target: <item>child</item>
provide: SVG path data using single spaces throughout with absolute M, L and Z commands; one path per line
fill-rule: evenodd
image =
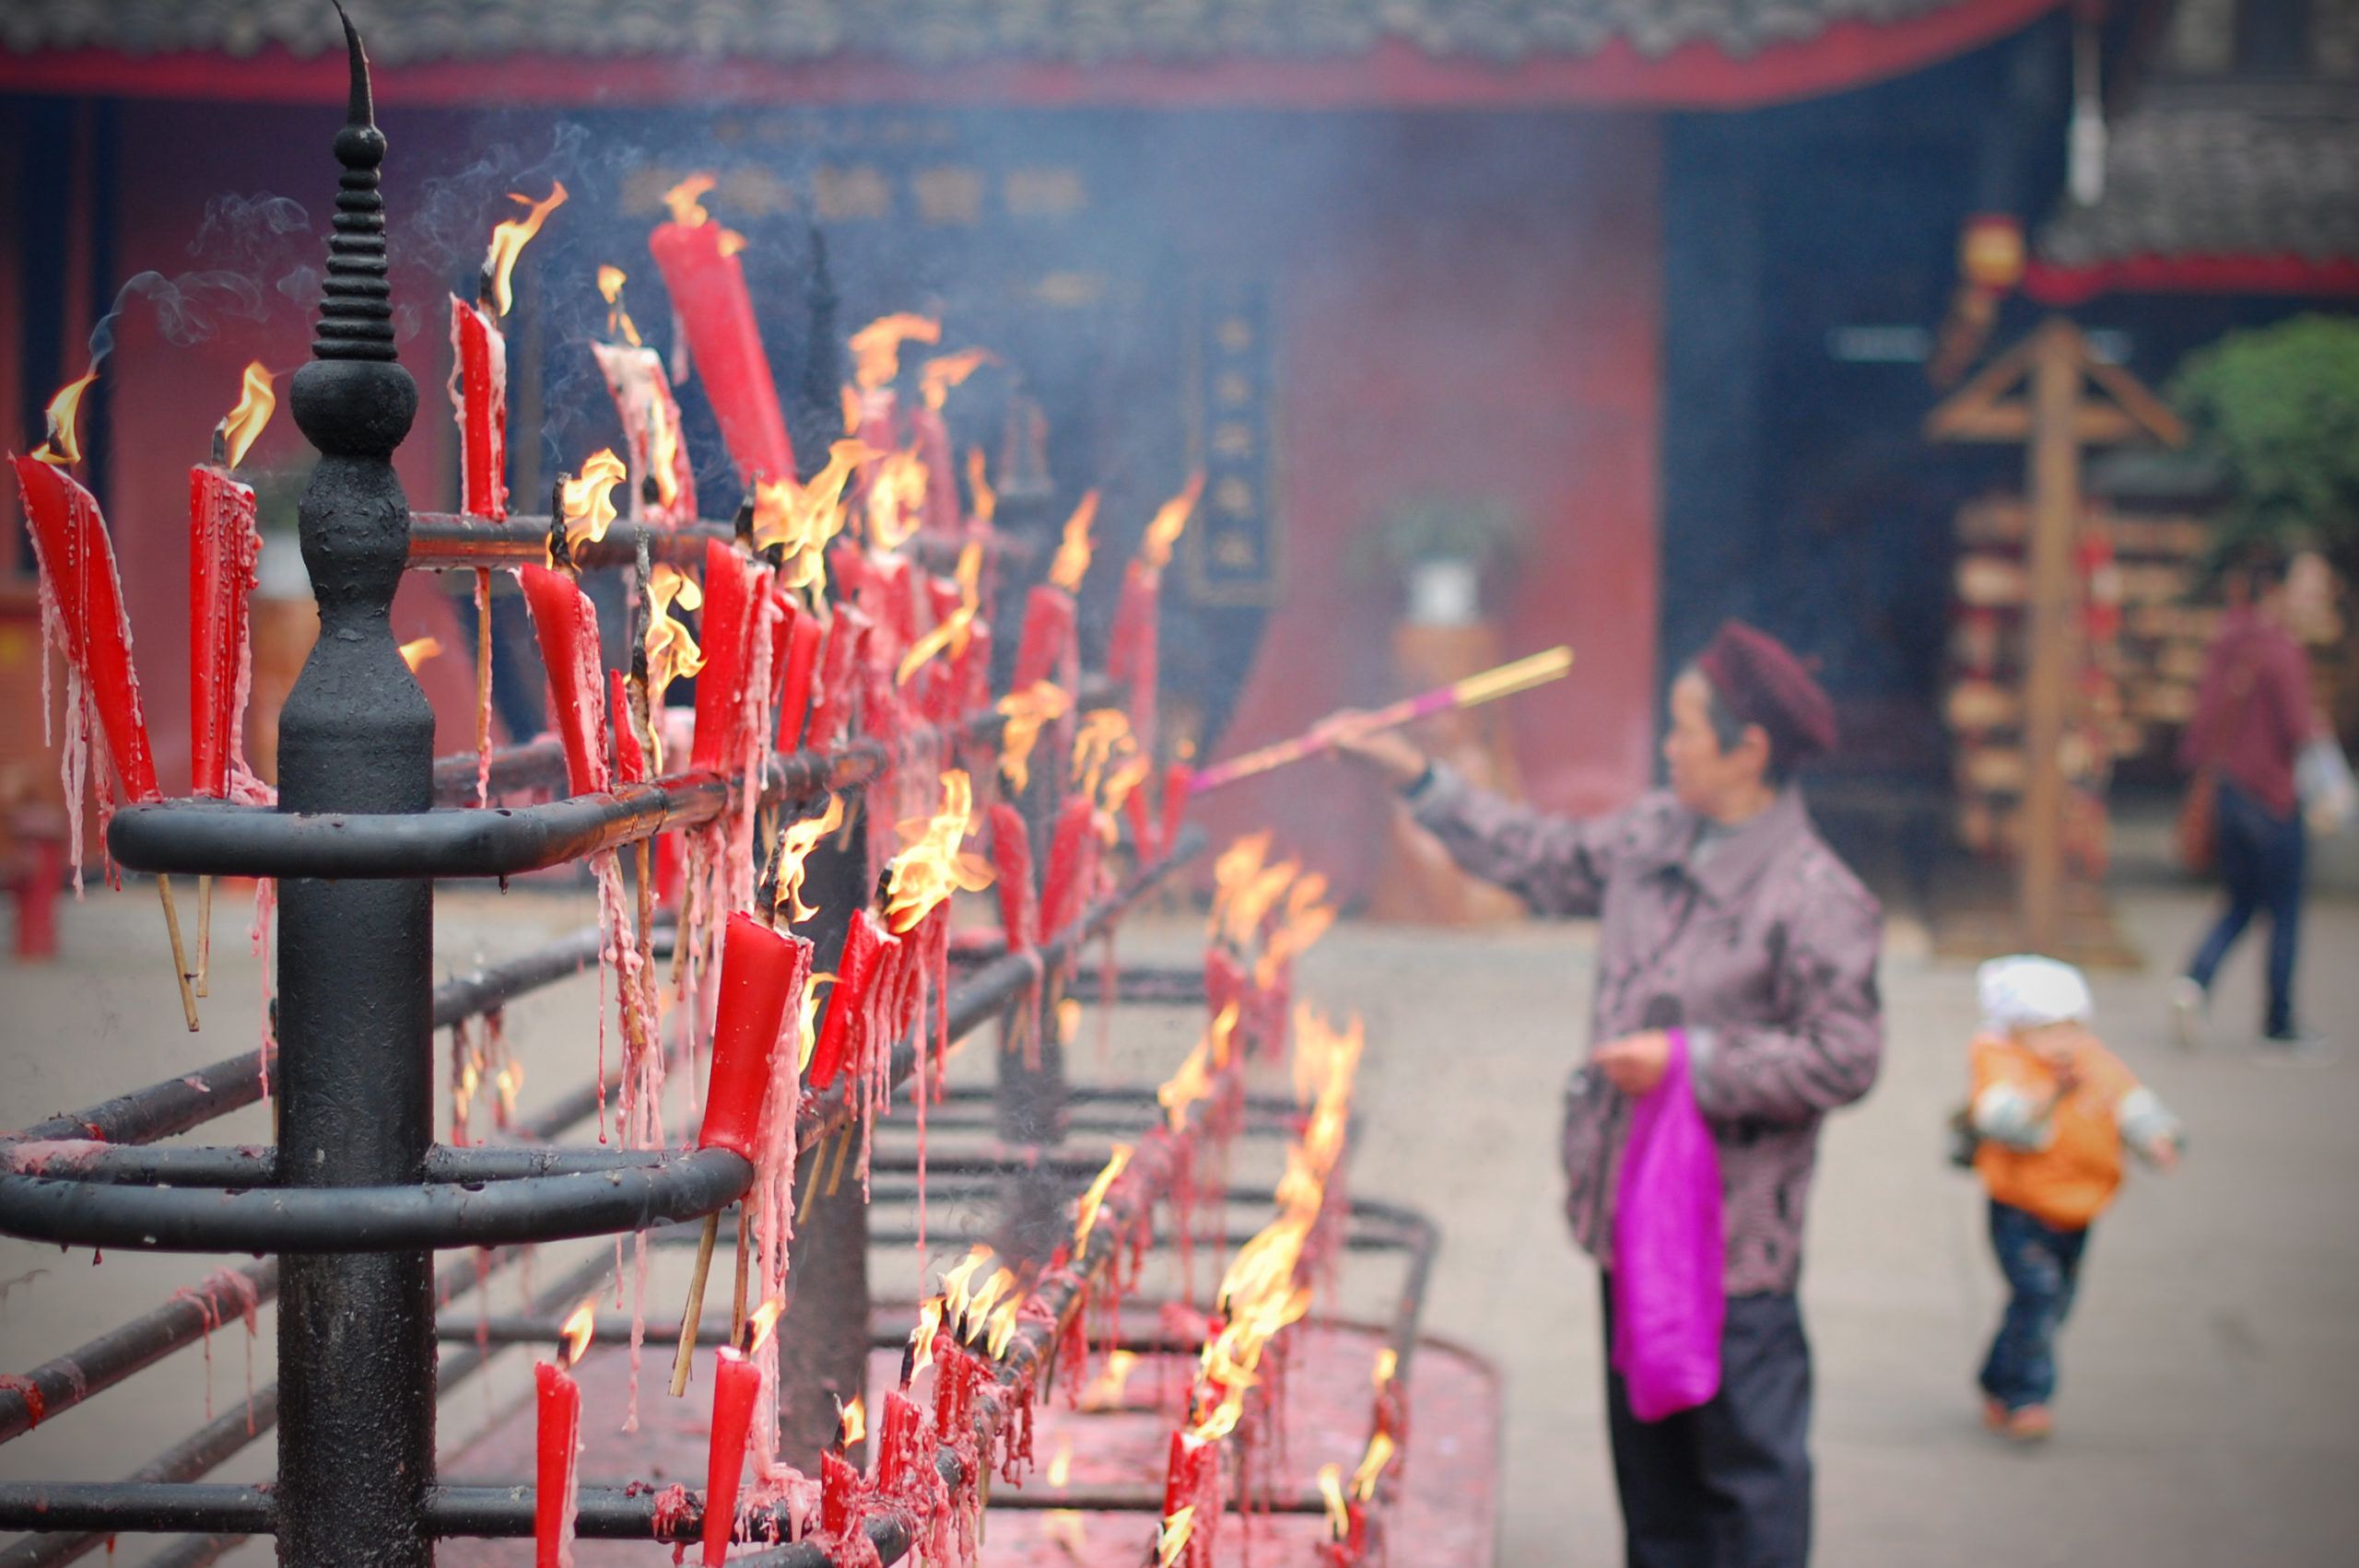
M 1980 1141 L 1973 1162 L 1989 1194 L 1989 1235 L 2013 1294 L 1980 1374 L 1987 1423 L 2015 1441 L 2036 1441 L 2053 1431 L 2049 1404 L 2056 1380 L 2052 1343 L 2071 1307 L 2089 1227 L 2121 1182 L 2121 1146 L 2130 1145 L 2166 1172 L 2175 1166 L 2183 1134 L 2177 1118 L 2088 1030 L 2093 1000 L 2082 974 L 2072 966 L 2043 956 L 2019 955 L 1989 961 L 1978 973 L 1983 1026 L 1972 1047 L 1971 1127 Z

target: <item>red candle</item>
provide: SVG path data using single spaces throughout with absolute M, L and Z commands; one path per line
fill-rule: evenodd
M 1093 808 L 1088 799 L 1076 795 L 1068 797 L 1058 813 L 1050 853 L 1041 909 L 1041 941 L 1052 941 L 1081 917 L 1094 888 L 1097 839 Z
M 547 674 L 552 726 L 560 738 L 567 760 L 569 791 L 577 796 L 607 790 L 610 780 L 604 750 L 605 720 L 598 626 L 594 607 L 569 576 L 530 563 L 521 569 L 522 583 Z
M 1127 566 L 1109 637 L 1106 663 L 1108 678 L 1128 684 L 1129 713 L 1132 730 L 1142 749 L 1152 752 L 1156 718 L 1157 646 L 1160 572 L 1135 559 Z
M 791 753 L 803 746 L 806 716 L 810 708 L 813 682 L 827 629 L 816 614 L 799 612 L 793 618 L 780 691 L 778 749 Z
M 1203 1440 L 1185 1431 L 1174 1431 L 1169 1445 L 1163 1513 L 1167 1520 L 1184 1508 L 1193 1508 L 1190 1532 L 1180 1560 L 1192 1563 L 1207 1562 L 1218 1509 L 1217 1469 L 1219 1449 L 1216 1442 Z
M 953 1326 L 946 1323 L 933 1342 L 933 1352 L 936 1373 L 934 1429 L 940 1442 L 955 1442 L 968 1431 L 972 1422 L 972 1398 L 980 1363 L 955 1342 Z
M 693 470 L 681 430 L 680 415 L 658 353 L 640 345 L 593 343 L 592 347 L 614 401 L 624 430 L 631 476 L 630 518 L 636 521 L 675 525 L 695 521 L 698 513 Z
M 830 1085 L 846 1059 L 848 1047 L 855 1045 L 854 1031 L 866 1005 L 888 934 L 873 911 L 863 907 L 852 915 L 837 970 L 838 976 L 827 1002 L 827 1016 L 819 1033 L 807 1076 L 811 1088 L 823 1091 Z
M 910 416 L 913 440 L 927 476 L 924 508 L 924 527 L 938 535 L 956 535 L 963 524 L 946 423 L 939 408 L 921 404 Z
M 848 603 L 839 601 L 834 607 L 804 743 L 808 749 L 820 752 L 832 751 L 839 743 L 853 694 L 853 684 L 861 673 L 873 626 L 868 617 Z
M 239 731 L 251 670 L 247 597 L 254 587 L 261 540 L 255 526 L 256 493 L 232 477 L 226 467 L 205 463 L 190 469 L 190 656 L 193 793 L 216 798 L 227 796 L 231 757 L 243 755 Z
M 886 1495 L 895 1495 L 915 1481 L 921 1490 L 926 1489 L 922 1467 L 929 1462 L 929 1445 L 924 1410 L 905 1392 L 896 1389 L 886 1393 L 877 1465 L 877 1490 Z
M 1037 944 L 1035 894 L 1027 825 L 1019 811 L 1004 802 L 991 807 L 992 855 L 1007 944 L 1012 951 L 1023 951 Z
M 745 239 L 712 221 L 697 199 L 715 184 L 710 175 L 698 174 L 666 194 L 674 220 L 655 227 L 649 245 L 664 280 L 741 484 L 750 486 L 757 475 L 780 480 L 796 474 L 792 450 L 738 256 Z
M 626 678 L 621 671 L 610 671 L 608 698 L 614 738 L 615 778 L 621 782 L 644 782 L 649 776 L 646 755 L 631 719 L 631 704 Z
M 505 478 L 506 368 L 504 338 L 492 316 L 454 295 L 451 297 L 452 340 L 454 351 L 454 368 L 450 389 L 460 434 L 462 510 L 464 514 L 499 521 L 508 516 Z
M 123 799 L 146 802 L 161 798 L 131 653 L 131 638 L 113 553 L 96 498 L 62 469 L 33 456 L 13 459 L 38 567 L 65 656 L 79 674 L 99 719 Z
M 1072 692 L 1074 683 L 1071 671 L 1074 648 L 1075 608 L 1072 594 L 1051 584 L 1042 583 L 1030 589 L 1011 690 L 1022 691 L 1041 681 L 1051 681 Z
M 535 1568 L 570 1568 L 577 1507 L 581 1392 L 566 1369 L 577 1362 L 587 1346 L 593 1328 L 593 1304 L 586 1302 L 569 1318 L 562 1331 L 565 1363 L 539 1362 L 535 1366 L 536 1414 Z
M 1131 825 L 1135 852 L 1141 863 L 1151 861 L 1160 857 L 1159 824 L 1144 788 L 1133 788 L 1122 801 L 1123 811 Z
M 1170 765 L 1165 772 L 1160 843 L 1167 848 L 1175 843 L 1189 803 L 1193 769 L 1191 764 L 1183 760 Z
M 862 1473 L 844 1457 L 830 1450 L 822 1453 L 822 1531 L 838 1541 L 843 1539 L 853 1526 L 862 1490 Z
M 730 544 L 716 539 L 707 541 L 700 634 L 704 664 L 697 679 L 691 766 L 696 771 L 728 772 L 743 750 L 737 743 L 745 683 L 749 673 L 749 638 L 754 624 L 754 595 L 761 591 L 757 571 Z
M 757 1136 L 766 1092 L 771 1080 L 771 1061 L 792 1005 L 801 995 L 811 947 L 806 941 L 770 930 L 744 912 L 732 913 L 726 924 L 714 1030 L 714 1046 L 698 1148 L 730 1148 L 750 1161 L 757 1159 Z
M 746 1354 L 725 1345 L 719 1350 L 709 1449 L 706 1497 L 702 1526 L 703 1562 L 710 1568 L 717 1568 L 725 1561 L 735 1520 L 736 1504 L 752 1419 L 761 1380 L 757 1365 Z

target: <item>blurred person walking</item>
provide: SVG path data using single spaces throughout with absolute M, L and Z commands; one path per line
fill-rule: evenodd
M 1971 1047 L 1970 1126 L 1978 1141 L 1973 1164 L 1989 1196 L 1988 1230 L 2012 1295 L 1979 1374 L 1986 1424 L 2015 1442 L 2044 1440 L 2053 1430 L 2051 1404 L 2056 1385 L 2055 1340 L 2072 1305 L 2089 1231 L 2119 1188 L 2125 1145 L 2166 1171 L 2175 1169 L 2184 1135 L 2176 1117 L 2090 1031 L 2094 1000 L 2079 969 L 2048 957 L 2018 954 L 1987 962 L 1977 974 L 1982 1025 Z
M 1354 730 L 1359 715 L 1341 714 L 1327 728 L 1332 744 L 1404 791 L 1418 823 L 1436 834 L 1462 868 L 1519 894 L 1536 914 L 1602 918 L 1590 1053 L 1568 1084 L 1562 1145 L 1568 1217 L 1578 1245 L 1600 1260 L 1605 1302 L 1610 1435 L 1630 1568 L 1798 1568 L 1808 1560 L 1812 1527 L 1811 1363 L 1797 1296 L 1806 1200 L 1823 1115 L 1866 1094 L 1876 1075 L 1884 1038 L 1875 974 L 1882 923 L 1878 905 L 1815 833 L 1790 776 L 1796 764 L 1836 745 L 1833 706 L 1797 658 L 1766 634 L 1731 621 L 1672 685 L 1664 750 L 1671 784 L 1605 817 L 1574 822 L 1478 790 L 1393 732 Z M 1719 1390 L 1706 1403 L 1649 1422 L 1637 1420 L 1614 1355 L 1614 1209 L 1634 1103 L 1684 1070 L 1719 1154 L 1725 1256 Z
M 2178 1042 L 2190 1049 L 2198 1045 L 2217 970 L 2257 913 L 2266 911 L 2271 926 L 2263 1039 L 2271 1047 L 2297 1049 L 2317 1044 L 2294 1015 L 2293 999 L 2306 849 L 2295 763 L 2305 745 L 2331 736 L 2311 698 L 2306 655 L 2287 627 L 2286 558 L 2272 551 L 2248 561 L 2242 579 L 2249 603 L 2228 610 L 2208 656 L 2192 719 L 2182 738 L 2179 760 L 2195 777 L 2181 836 L 2183 851 L 2201 868 L 2206 795 L 2210 796 L 2210 858 L 2224 883 L 2229 903 L 2174 986 L 2170 1004 Z

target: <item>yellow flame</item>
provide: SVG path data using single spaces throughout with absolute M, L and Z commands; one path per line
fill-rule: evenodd
M 701 651 L 687 626 L 668 613 L 674 606 L 690 613 L 701 606 L 701 591 L 697 580 L 667 564 L 656 563 L 651 574 L 648 591 L 652 608 L 644 638 L 649 671 L 648 696 L 651 713 L 661 714 L 670 682 L 696 674 L 703 664 Z M 660 774 L 663 767 L 662 726 L 651 724 L 651 766 Z
M 1323 874 L 1309 873 L 1300 877 L 1288 891 L 1284 910 L 1265 943 L 1263 954 L 1254 967 L 1254 982 L 1264 989 L 1273 986 L 1284 965 L 1310 948 L 1334 922 L 1338 912 L 1334 906 L 1322 901 L 1328 885 Z
M 938 1295 L 927 1299 L 921 1306 L 918 1324 L 911 1334 L 911 1375 L 933 1363 L 933 1344 L 938 1333 L 945 1307 L 944 1298 Z
M 558 1334 L 564 1349 L 565 1363 L 569 1367 L 578 1363 L 586 1352 L 594 1331 L 594 1297 L 584 1300 L 564 1322 Z
M 561 182 L 554 182 L 550 196 L 537 203 L 521 193 L 510 193 L 510 199 L 528 208 L 523 218 L 505 220 L 495 227 L 484 266 L 490 278 L 496 315 L 504 317 L 512 307 L 511 273 L 522 247 L 537 234 L 549 213 L 567 200 L 568 194 Z
M 848 1448 L 865 1442 L 866 1433 L 866 1421 L 863 1398 L 857 1394 L 848 1405 L 839 1399 L 840 1442 Z
M 1208 1069 L 1215 1038 L 1225 1035 L 1226 1028 L 1234 1025 L 1238 1004 L 1233 1002 L 1225 1007 L 1221 1015 L 1213 1022 L 1177 1071 L 1157 1089 L 1156 1099 L 1168 1113 L 1168 1123 L 1175 1135 L 1183 1129 L 1189 1106 L 1210 1094 L 1211 1082 Z
M 1215 891 L 1210 912 L 1207 938 L 1217 941 L 1224 932 L 1228 909 L 1238 890 L 1260 874 L 1271 843 L 1272 834 L 1266 830 L 1238 839 L 1215 859 L 1214 869 Z
M 996 494 L 987 481 L 985 457 L 980 446 L 969 449 L 967 469 L 969 485 L 973 498 L 973 516 L 978 522 L 987 525 L 995 518 Z
M 1111 1186 L 1126 1166 L 1133 1152 L 1130 1144 L 1112 1144 L 1110 1157 L 1078 1202 L 1073 1255 L 1077 1259 L 1085 1258 L 1100 1206 Z
M 1191 1532 L 1195 1510 L 1192 1504 L 1179 1509 L 1163 1520 L 1158 1528 L 1156 1553 L 1158 1568 L 1169 1568 L 1185 1549 Z
M 745 236 L 734 230 L 723 228 L 718 238 L 716 249 L 719 254 L 724 258 L 736 255 L 744 252 L 749 243 Z
M 886 453 L 872 473 L 866 502 L 868 536 L 876 548 L 883 551 L 897 551 L 921 525 L 928 476 L 924 463 L 913 449 Z
M 784 1308 L 785 1303 L 782 1297 L 772 1297 L 764 1301 L 749 1316 L 748 1354 L 757 1352 L 770 1336 Z
M 782 829 L 779 876 L 773 907 L 786 909 L 790 921 L 799 923 L 810 920 L 818 911 L 804 904 L 799 894 L 805 878 L 807 857 L 821 839 L 840 826 L 845 813 L 841 796 L 831 793 L 823 814 L 792 824 Z
M 1018 1324 L 1021 1300 L 1011 1293 L 990 1317 L 990 1329 L 986 1345 L 987 1354 L 995 1361 L 1003 1359 Z
M 922 365 L 921 372 L 921 393 L 926 408 L 938 412 L 945 406 L 948 391 L 959 385 L 983 364 L 999 362 L 989 349 L 975 347 L 952 355 L 929 359 Z
M 1182 491 L 1163 505 L 1148 526 L 1140 548 L 1140 559 L 1147 568 L 1159 571 L 1168 565 L 1173 547 L 1194 511 L 1205 482 L 1204 473 L 1200 470 L 1191 474 Z
M 250 362 L 242 373 L 241 400 L 217 427 L 223 444 L 226 465 L 235 469 L 271 418 L 276 404 L 272 375 L 260 361 Z
M 1332 1539 L 1336 1541 L 1346 1540 L 1349 1531 L 1349 1515 L 1341 1482 L 1342 1470 L 1339 1465 L 1332 1463 L 1320 1467 L 1317 1476 L 1319 1488 L 1324 1504 Z
M 827 465 L 805 486 L 789 476 L 776 481 L 757 480 L 753 538 L 757 548 L 781 547 L 785 553 L 780 579 L 789 588 L 817 588 L 825 583 L 824 551 L 844 525 L 843 489 L 858 466 L 877 454 L 856 439 L 833 442 Z
M 1375 1387 L 1381 1390 L 1392 1382 L 1398 1371 L 1398 1352 L 1391 1347 L 1384 1347 L 1378 1352 L 1374 1363 L 1373 1383 Z
M 976 1326 L 987 1320 L 992 1307 L 1001 1294 L 1015 1282 L 1015 1274 L 1009 1267 L 1002 1266 L 987 1280 L 981 1288 L 970 1296 L 958 1320 L 961 1335 L 971 1334 Z
M 967 1316 L 971 1276 L 993 1255 L 987 1244 L 976 1243 L 961 1263 L 946 1272 L 942 1282 L 945 1304 L 943 1320 L 952 1325 L 955 1330 Z
M 853 334 L 849 342 L 855 357 L 855 376 L 861 389 L 872 390 L 885 386 L 898 377 L 899 346 L 905 340 L 932 345 L 940 342 L 941 331 L 939 322 L 915 313 L 899 312 L 881 317 Z
M 1005 719 L 1002 735 L 1001 767 L 1013 791 L 1019 794 L 1027 787 L 1029 760 L 1039 729 L 1062 717 L 1073 706 L 1070 695 L 1051 682 L 1042 681 L 1021 692 L 1014 692 L 1001 698 L 995 708 Z
M 835 981 L 836 976 L 827 972 L 816 972 L 806 980 L 801 1011 L 798 1071 L 807 1071 L 816 1049 L 821 1004 L 820 985 Z
M 1050 1461 L 1046 1473 L 1048 1482 L 1052 1488 L 1062 1489 L 1069 1485 L 1073 1452 L 1072 1433 L 1061 1432 Z
M 1086 714 L 1076 730 L 1070 776 L 1085 798 L 1098 802 L 1109 765 L 1135 756 L 1138 749 L 1127 716 L 1118 708 L 1100 708 Z
M 895 932 L 908 932 L 956 890 L 980 891 L 992 884 L 992 872 L 987 861 L 958 849 L 972 813 L 972 780 L 963 769 L 949 769 L 941 776 L 944 796 L 942 809 L 931 818 L 912 819 L 895 825 L 907 848 L 888 864 L 889 890 L 885 911 L 888 926 Z
M 1139 1359 L 1135 1352 L 1119 1349 L 1109 1352 L 1102 1372 L 1079 1396 L 1078 1406 L 1083 1412 L 1101 1411 L 1120 1407 L 1127 1382 Z
M 401 644 L 397 651 L 413 675 L 424 662 L 440 655 L 443 649 L 438 638 L 428 635 Z
M 610 495 L 615 486 L 628 477 L 627 464 L 609 449 L 603 449 L 587 459 L 579 476 L 563 478 L 559 486 L 559 503 L 569 544 L 603 540 L 617 515 Z
M 1063 529 L 1060 546 L 1053 556 L 1048 576 L 1049 582 L 1070 592 L 1077 591 L 1091 562 L 1093 546 L 1090 535 L 1100 497 L 1095 488 L 1086 494 Z
M 642 341 L 622 301 L 622 290 L 628 276 L 621 269 L 609 265 L 601 265 L 597 270 L 597 286 L 602 296 L 609 305 L 608 332 L 610 337 L 619 339 L 633 347 L 642 346 Z
M 1377 1481 L 1393 1456 L 1396 1445 L 1389 1434 L 1379 1432 L 1372 1435 L 1365 1454 L 1353 1477 L 1353 1494 L 1359 1501 L 1365 1502 L 1373 1499 Z
M 897 671 L 897 685 L 906 685 L 933 656 L 946 649 L 956 657 L 964 653 L 970 638 L 972 624 L 980 607 L 979 587 L 982 551 L 980 540 L 964 545 L 954 575 L 961 596 L 958 607 L 912 644 Z
M 699 197 L 715 187 L 718 179 L 710 172 L 699 172 L 690 176 L 664 193 L 662 199 L 670 211 L 673 222 L 687 228 L 699 227 L 710 221 L 710 215 L 698 201 Z
M 64 469 L 83 461 L 76 431 L 79 404 L 85 392 L 97 380 L 98 369 L 94 366 L 78 379 L 59 389 L 46 407 L 47 439 L 31 454 L 38 460 Z

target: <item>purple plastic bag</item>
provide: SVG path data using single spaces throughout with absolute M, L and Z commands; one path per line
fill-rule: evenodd
M 1636 1101 L 1622 1159 L 1615 1205 L 1612 1283 L 1615 1321 L 1611 1362 L 1625 1381 L 1630 1408 L 1639 1422 L 1653 1422 L 1706 1403 L 1717 1393 L 1720 1378 L 1719 1351 L 1725 1311 L 1722 1190 L 1717 1149 L 1694 1099 L 1684 1031 L 1673 1029 L 1666 1071 L 1657 1086 Z

